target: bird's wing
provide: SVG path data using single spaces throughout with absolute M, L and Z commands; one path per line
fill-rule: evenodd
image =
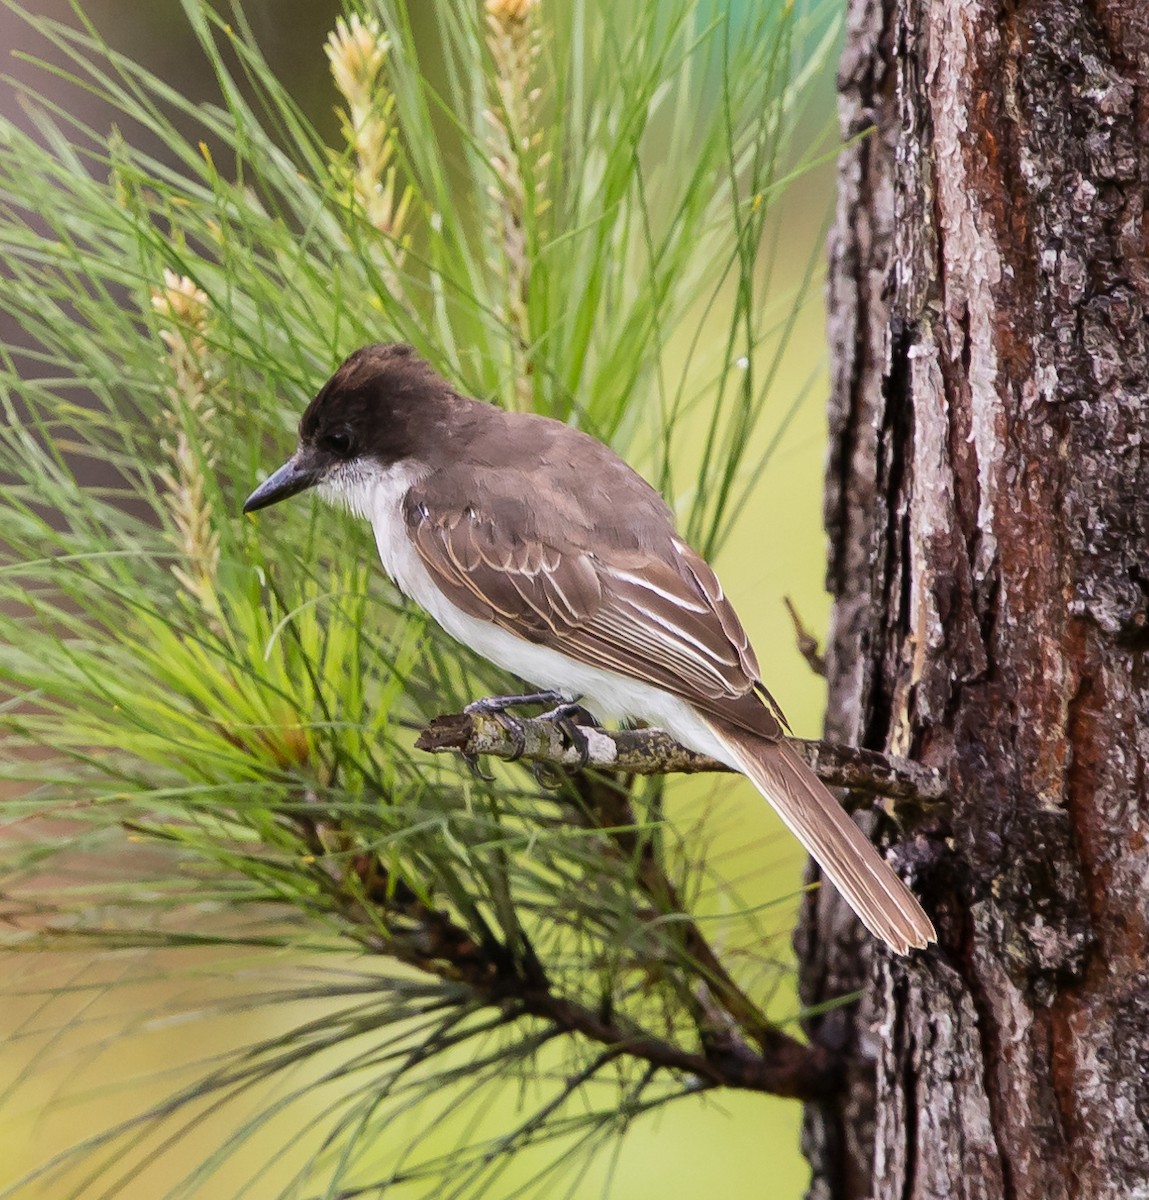
M 499 527 L 492 516 L 474 504 L 438 506 L 418 484 L 406 497 L 403 509 L 409 535 L 424 565 L 453 602 L 470 615 L 492 622 L 527 641 L 548 646 L 579 661 L 655 685 L 760 735 L 778 736 L 780 714 L 758 679 L 758 665 L 744 630 L 712 570 L 698 554 L 674 536 L 667 539 L 668 553 L 662 556 L 637 547 L 606 549 L 601 556 L 541 536 L 532 529 Z

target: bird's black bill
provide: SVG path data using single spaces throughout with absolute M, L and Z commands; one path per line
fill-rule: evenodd
M 243 506 L 243 513 L 250 513 L 269 506 L 299 493 L 315 485 L 319 480 L 319 471 L 300 463 L 298 454 L 277 470 L 267 479 L 248 497 Z

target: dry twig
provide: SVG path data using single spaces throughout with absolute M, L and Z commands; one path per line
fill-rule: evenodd
M 789 596 L 784 596 L 783 600 L 795 630 L 797 648 L 813 672 L 820 677 L 825 678 L 827 674 L 826 660 L 820 649 L 818 641 L 808 630 Z

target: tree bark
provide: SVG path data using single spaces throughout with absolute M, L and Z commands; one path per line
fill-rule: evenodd
M 842 155 L 829 287 L 833 385 L 826 521 L 833 547 L 828 581 L 836 600 L 827 662 L 831 697 L 825 737 L 916 759 L 942 772 L 951 795 L 947 817 L 900 831 L 897 856 L 940 927 L 937 951 L 896 961 L 865 940 L 829 888 L 810 901 L 799 936 L 807 1002 L 859 989 L 863 999 L 811 1022 L 810 1034 L 850 1054 L 850 1086 L 835 1102 L 807 1108 L 806 1139 L 816 1198 L 1149 1198 L 1149 307 L 1149 7 L 1144 0 L 1040 0 L 1002 5 L 978 0 L 851 0 L 839 85 L 843 133 L 861 136 Z

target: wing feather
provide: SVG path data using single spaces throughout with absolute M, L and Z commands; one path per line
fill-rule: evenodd
M 493 622 L 528 641 L 544 644 L 587 664 L 609 669 L 670 691 L 761 735 L 777 736 L 778 724 L 757 693 L 762 692 L 756 661 L 743 628 L 710 567 L 684 543 L 673 537 L 662 554 L 633 547 L 599 556 L 521 528 L 500 528 L 494 517 L 470 504 L 439 511 L 425 489 L 409 493 L 403 508 L 409 534 L 422 562 L 455 604 L 470 614 Z

